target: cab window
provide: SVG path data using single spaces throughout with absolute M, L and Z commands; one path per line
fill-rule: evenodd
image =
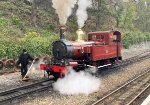
M 97 39 L 96 35 L 92 35 L 92 40 L 97 40 Z
M 113 35 L 113 41 L 115 42 L 117 40 L 117 36 L 115 35 Z
M 100 40 L 104 40 L 104 35 L 102 35 L 104 34 L 100 35 Z

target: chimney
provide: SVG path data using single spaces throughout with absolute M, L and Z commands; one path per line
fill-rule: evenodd
M 66 29 L 66 27 L 64 26 L 60 26 L 60 40 L 61 40 L 65 39 L 65 34 L 64 36 Z

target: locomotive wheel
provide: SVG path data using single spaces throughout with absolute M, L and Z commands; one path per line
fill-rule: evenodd
M 14 68 L 15 64 L 14 60 L 13 59 L 9 59 L 5 61 L 5 67 L 10 69 Z
M 4 63 L 3 65 L 3 61 L 0 60 L 0 70 L 3 69 Z
M 60 79 L 60 73 L 53 73 L 54 78 L 57 80 L 59 77 Z M 62 78 L 66 77 L 65 76 L 64 72 L 62 75 Z
M 62 75 L 62 78 L 66 77 L 65 76 L 64 72 Z

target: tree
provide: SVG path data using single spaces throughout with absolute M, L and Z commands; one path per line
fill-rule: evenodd
M 32 15 L 31 19 L 34 26 L 37 27 L 37 22 L 36 24 L 37 16 L 37 0 L 33 0 L 32 5 Z
M 135 22 L 135 26 L 141 30 L 144 31 L 150 32 L 150 1 L 148 0 L 140 0 L 137 4 L 136 8 L 137 6 L 137 18 Z

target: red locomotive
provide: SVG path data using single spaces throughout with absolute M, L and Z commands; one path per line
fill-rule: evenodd
M 54 42 L 52 46 L 52 49 L 53 57 L 50 62 L 49 64 L 41 64 L 40 66 L 42 70 L 45 70 L 49 73 L 47 74 L 52 74 L 53 76 L 57 78 L 60 77 L 60 78 L 64 76 L 64 75 L 68 70 L 67 66 L 72 66 L 74 70 L 78 70 L 76 71 L 83 70 L 89 67 L 94 67 L 92 66 L 99 68 L 108 65 L 113 65 L 118 63 L 118 60 L 122 60 L 121 51 L 121 33 L 118 31 L 108 31 L 100 32 L 102 31 L 96 32 L 92 32 L 88 33 L 88 40 L 83 42 L 74 41 L 70 41 L 65 39 L 64 34 L 65 30 L 64 27 L 61 27 L 60 32 L 60 40 Z

